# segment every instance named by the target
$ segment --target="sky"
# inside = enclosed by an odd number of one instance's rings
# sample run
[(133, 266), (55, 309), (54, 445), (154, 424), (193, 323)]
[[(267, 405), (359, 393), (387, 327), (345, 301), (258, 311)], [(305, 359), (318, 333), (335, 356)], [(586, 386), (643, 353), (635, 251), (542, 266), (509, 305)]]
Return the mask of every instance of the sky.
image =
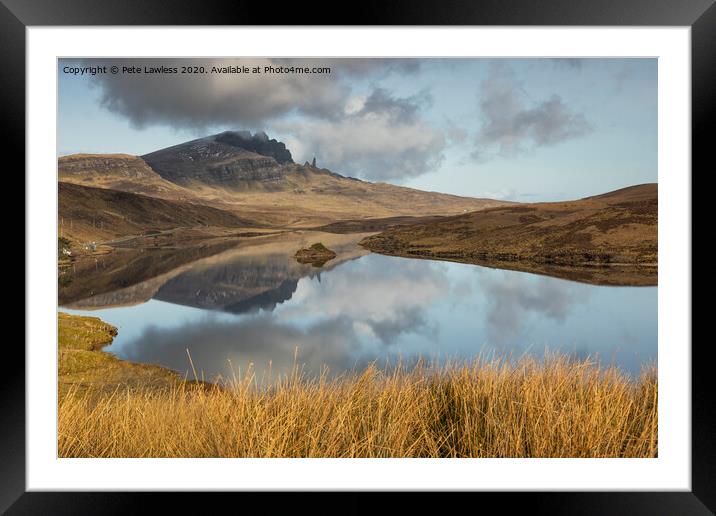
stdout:
[[(559, 59), (537, 58), (509, 59), (277, 59), (202, 58), (198, 59), (61, 59), (58, 63), (58, 156), (81, 152), (141, 154), (226, 130), (262, 131), (286, 144), (297, 163), (317, 159), (317, 165), (347, 176), (454, 194), (528, 202), (575, 199), (641, 183), (657, 182), (657, 59)], [(304, 73), (276, 71), (288, 67), (330, 68), (330, 73)], [(249, 72), (231, 73), (211, 70), (229, 66), (246, 66)], [(183, 66), (204, 67), (204, 73), (180, 73)], [(90, 67), (107, 66), (106, 73), (91, 74)], [(176, 69), (177, 73), (151, 73), (157, 68)]]

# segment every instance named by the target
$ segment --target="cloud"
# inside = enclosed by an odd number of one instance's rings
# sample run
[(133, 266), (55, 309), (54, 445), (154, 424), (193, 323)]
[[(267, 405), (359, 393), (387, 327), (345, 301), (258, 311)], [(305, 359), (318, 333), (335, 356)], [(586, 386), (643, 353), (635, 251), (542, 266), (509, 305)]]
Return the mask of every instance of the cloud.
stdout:
[(403, 98), (396, 97), (386, 90), (378, 88), (365, 98), (361, 106), (355, 104), (362, 99), (353, 99), (348, 112), (339, 120), (306, 120), (278, 123), (274, 126), (289, 137), (287, 141), (300, 142), (300, 146), (294, 151), (298, 161), (304, 161), (316, 154), (320, 166), (334, 170), (340, 173), (375, 180), (391, 180), (417, 176), (436, 169), (444, 159), (443, 151), (446, 146), (446, 140), (442, 130), (429, 124), (420, 117), (420, 112), (431, 103), (431, 98), (426, 90), (414, 96)]
[(516, 79), (512, 70), (503, 63), (493, 63), (487, 77), (480, 86), (480, 106), (483, 117), (483, 123), (477, 134), (476, 143), (472, 156), (477, 159), (486, 159), (497, 156), (507, 157), (514, 156), (539, 147), (550, 146), (585, 135), (591, 131), (592, 127), (583, 114), (572, 111), (563, 101), (559, 95), (553, 95), (547, 99), (539, 102), (531, 102)]
[(378, 339), (384, 344), (393, 344), (402, 334), (436, 334), (437, 328), (429, 322), (425, 308), (438, 299), (451, 296), (456, 299), (467, 294), (463, 292), (454, 292), (444, 269), (429, 262), (371, 256), (352, 262), (343, 264), (332, 273), (325, 276), (321, 282), (306, 277), (300, 281), (293, 298), (297, 303), (281, 308), (279, 316), (286, 320), (309, 320), (316, 317), (347, 317), (357, 322), (364, 332)]
[(158, 125), (201, 131), (220, 126), (269, 131), (275, 136), (276, 128), (298, 162), (310, 160), (316, 155), (320, 165), (340, 173), (371, 179), (390, 180), (417, 176), (437, 168), (442, 161), (445, 138), (441, 129), (431, 126), (421, 118), (421, 112), (433, 103), (429, 91), (424, 90), (413, 96), (397, 97), (384, 88), (376, 87), (368, 94), (355, 93), (352, 88), (356, 81), (377, 81), (393, 73), (414, 74), (420, 70), (423, 61), (419, 59), (297, 59), (272, 58), (230, 59), (83, 59), (81, 65), (93, 65), (178, 68), (195, 65), (203, 68), (234, 66), (260, 67), (271, 66), (331, 67), (331, 74), (282, 73), (278, 74), (103, 74), (88, 78), (100, 90), (100, 104), (108, 110), (126, 118), (138, 129)]
[(371, 113), (385, 115), (395, 122), (412, 124), (418, 122), (418, 114), (421, 109), (432, 104), (432, 97), (428, 90), (422, 90), (419, 94), (406, 98), (399, 98), (392, 96), (390, 92), (383, 88), (376, 88), (365, 100), (362, 107), (357, 114), (367, 114)]
[(500, 278), (490, 276), (483, 281), (482, 286), (485, 290), (489, 308), (486, 315), (486, 327), (492, 343), (502, 344), (514, 341), (521, 336), (524, 327), (532, 314), (542, 318), (547, 318), (562, 323), (577, 303), (584, 302), (589, 291), (580, 285), (545, 277), (511, 273)]
[(447, 129), (446, 130), (446, 134), (449, 141), (453, 144), (463, 144), (467, 139), (469, 135), (468, 130), (463, 127), (459, 126), (449, 119), (446, 120)]
[(84, 59), (81, 64), (140, 68), (151, 67), (180, 68), (184, 66), (202, 66), (208, 71), (213, 67), (239, 66), (256, 67), (274, 66), (331, 67), (331, 73), (323, 74), (288, 73), (258, 74), (215, 74), (137, 73), (101, 74), (90, 77), (90, 81), (100, 89), (100, 103), (107, 109), (125, 117), (138, 129), (154, 125), (166, 125), (178, 128), (200, 129), (224, 124), (261, 129), (271, 120), (292, 113), (297, 113), (327, 119), (340, 117), (350, 93), (350, 88), (344, 78), (357, 76), (380, 77), (395, 71), (414, 74), (420, 67), (420, 61), (413, 59), (276, 59), (261, 58), (241, 59), (163, 59)]

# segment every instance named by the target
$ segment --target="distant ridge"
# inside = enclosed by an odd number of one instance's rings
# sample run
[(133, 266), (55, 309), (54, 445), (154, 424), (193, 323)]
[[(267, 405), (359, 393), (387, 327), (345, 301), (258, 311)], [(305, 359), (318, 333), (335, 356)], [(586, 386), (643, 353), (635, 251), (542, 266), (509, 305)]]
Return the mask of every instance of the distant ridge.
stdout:
[[(383, 183), (376, 183), (348, 177), (316, 165), (315, 161), (302, 165), (295, 163), (285, 144), (260, 133), (227, 131), (171, 146), (140, 156), (121, 154), (78, 154), (60, 157), (58, 161), (58, 175), (61, 182), (89, 187), (130, 193), (224, 210), (256, 226), (279, 228), (313, 228), (341, 221), (401, 217), (444, 216), (469, 212), (485, 208), (514, 204), (490, 199), (479, 199), (419, 190)], [(61, 189), (60, 196), (69, 195), (70, 191)], [(151, 221), (151, 213), (147, 213), (146, 221)], [(71, 204), (62, 204), (68, 210)]]
[[(361, 245), (375, 252), (391, 255), (440, 259), (535, 272), (554, 273), (554, 267), (571, 267), (581, 270), (562, 273), (562, 277), (598, 282), (594, 277), (609, 267), (638, 269), (634, 274), (610, 275), (601, 281), (625, 284), (656, 285), (658, 254), (658, 184), (643, 184), (573, 201), (535, 203), (493, 208), (477, 212), (391, 227), (362, 241)], [(550, 267), (552, 272), (544, 271)]]

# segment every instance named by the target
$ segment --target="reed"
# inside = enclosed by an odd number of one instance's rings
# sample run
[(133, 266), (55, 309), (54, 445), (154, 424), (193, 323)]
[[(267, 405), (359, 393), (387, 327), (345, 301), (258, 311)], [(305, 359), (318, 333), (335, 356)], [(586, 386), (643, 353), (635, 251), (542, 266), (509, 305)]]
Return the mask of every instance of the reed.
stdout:
[(220, 385), (205, 385), (182, 382), (163, 388), (119, 387), (112, 392), (72, 387), (58, 399), (58, 448), (60, 457), (655, 457), (657, 453), (657, 367), (647, 367), (636, 380), (613, 368), (601, 368), (590, 360), (575, 361), (560, 355), (551, 355), (540, 361), (526, 357), (518, 361), (482, 360), (438, 366), (420, 363), (409, 368), (400, 365), (386, 369), (371, 365), (366, 370), (332, 377), (325, 373), (310, 379), (298, 371), (268, 383), (258, 380), (251, 370)]

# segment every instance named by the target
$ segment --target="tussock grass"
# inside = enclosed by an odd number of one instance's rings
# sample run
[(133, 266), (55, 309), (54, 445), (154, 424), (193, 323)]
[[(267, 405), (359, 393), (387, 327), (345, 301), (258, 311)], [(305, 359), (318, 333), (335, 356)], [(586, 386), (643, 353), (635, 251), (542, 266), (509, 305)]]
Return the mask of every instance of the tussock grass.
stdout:
[(311, 380), (298, 372), (262, 386), (250, 372), (223, 385), (198, 388), (187, 383), (157, 389), (118, 388), (112, 393), (73, 389), (59, 399), (59, 456), (64, 457), (655, 457), (657, 453), (657, 376), (655, 366), (644, 370), (638, 379), (629, 378), (615, 368), (601, 369), (589, 361), (571, 361), (564, 356), (552, 355), (543, 360), (523, 359), (516, 363), (477, 360), (469, 364), (427, 365), (381, 369), (372, 365), (363, 372), (331, 378), (326, 374)]
[(99, 391), (112, 394), (120, 384), (126, 389), (130, 387), (145, 390), (150, 388), (167, 387), (181, 382), (181, 378), (173, 372), (155, 365), (134, 363), (122, 360), (101, 350), (106, 346), (110, 345), (118, 329), (96, 317), (78, 316), (60, 312), (58, 316), (58, 392), (61, 397), (71, 390), (76, 396), (80, 391), (91, 390), (93, 396), (97, 396)]

